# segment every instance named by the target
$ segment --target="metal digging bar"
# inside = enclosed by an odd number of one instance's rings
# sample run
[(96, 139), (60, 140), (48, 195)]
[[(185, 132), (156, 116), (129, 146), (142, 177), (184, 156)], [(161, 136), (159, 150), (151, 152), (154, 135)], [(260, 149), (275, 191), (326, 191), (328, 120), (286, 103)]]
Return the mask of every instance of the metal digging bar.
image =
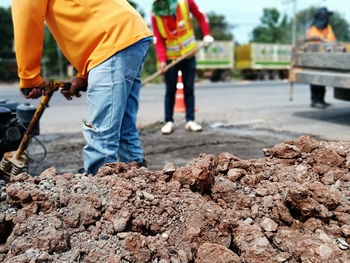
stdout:
[(25, 150), (26, 150), (30, 142), (31, 137), (34, 130), (44, 111), (47, 107), (50, 100), (54, 92), (60, 88), (65, 89), (70, 89), (72, 83), (68, 82), (58, 82), (51, 81), (49, 84), (50, 90), (48, 94), (43, 96), (39, 105), (23, 137), (19, 147), (16, 151), (13, 151), (5, 153), (0, 163), (0, 177), (4, 177), (5, 181), (9, 181), (9, 178), (13, 175), (17, 175), (22, 172), (26, 172), (28, 167), (28, 160), (25, 154)]

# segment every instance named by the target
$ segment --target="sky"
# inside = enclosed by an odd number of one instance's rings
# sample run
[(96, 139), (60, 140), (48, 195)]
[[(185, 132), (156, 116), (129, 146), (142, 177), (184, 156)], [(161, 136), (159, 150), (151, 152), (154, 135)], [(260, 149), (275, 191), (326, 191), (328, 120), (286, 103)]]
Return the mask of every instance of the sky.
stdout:
[[(224, 15), (229, 23), (235, 26), (233, 29), (235, 40), (242, 44), (249, 42), (253, 28), (260, 24), (260, 20), (263, 8), (276, 8), (283, 14), (293, 17), (293, 0), (214, 0), (195, 0), (198, 6), (206, 13), (213, 11), (217, 14)], [(328, 8), (329, 10), (338, 12), (350, 23), (350, 0), (295, 0), (297, 3), (297, 11), (299, 10), (305, 9), (311, 6), (319, 7), (324, 6)], [(134, 0), (138, 5), (146, 14), (145, 19), (148, 25), (150, 23), (150, 8), (153, 0)], [(5, 7), (9, 7), (11, 4), (11, 0), (0, 0), (0, 6)]]

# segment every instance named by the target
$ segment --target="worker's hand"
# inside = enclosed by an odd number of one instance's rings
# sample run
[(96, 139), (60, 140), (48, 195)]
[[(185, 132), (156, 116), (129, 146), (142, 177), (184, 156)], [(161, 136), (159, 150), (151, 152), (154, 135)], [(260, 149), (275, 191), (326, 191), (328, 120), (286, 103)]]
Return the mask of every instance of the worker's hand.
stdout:
[(204, 47), (208, 47), (214, 42), (214, 38), (210, 35), (206, 35), (205, 37), (204, 35), (203, 41)]
[(163, 74), (164, 73), (167, 71), (167, 64), (164, 62), (160, 62), (159, 67)]
[(87, 89), (87, 79), (80, 78), (76, 77), (74, 77), (68, 82), (71, 82), (71, 88), (68, 90), (62, 89), (61, 92), (67, 100), (72, 100), (73, 95), (74, 96), (79, 97), (81, 96), (80, 91), (86, 91)]
[(25, 98), (30, 99), (28, 98), (34, 99), (38, 98), (44, 94), (45, 95), (46, 95), (50, 92), (50, 88), (47, 82), (43, 81), (40, 85), (36, 87), (24, 88), (20, 88), (21, 93), (22, 93)]

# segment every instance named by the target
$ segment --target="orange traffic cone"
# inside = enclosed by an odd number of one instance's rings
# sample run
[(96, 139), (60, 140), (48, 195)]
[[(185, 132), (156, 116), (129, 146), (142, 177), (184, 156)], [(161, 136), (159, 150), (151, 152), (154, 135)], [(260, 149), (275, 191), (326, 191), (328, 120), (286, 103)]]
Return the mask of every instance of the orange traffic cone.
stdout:
[(177, 88), (175, 102), (174, 112), (186, 112), (186, 107), (184, 101), (184, 87), (182, 79), (182, 73), (180, 69), (178, 72), (178, 79), (176, 87)]

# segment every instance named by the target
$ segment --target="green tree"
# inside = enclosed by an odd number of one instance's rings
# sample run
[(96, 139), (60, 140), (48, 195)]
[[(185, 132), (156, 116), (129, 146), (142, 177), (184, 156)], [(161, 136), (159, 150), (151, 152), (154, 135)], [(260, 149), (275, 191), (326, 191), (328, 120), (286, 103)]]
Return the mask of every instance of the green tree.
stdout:
[(13, 29), (11, 12), (10, 8), (5, 9), (0, 7), (0, 25), (1, 23), (0, 32), (0, 43), (1, 51), (5, 51), (7, 52), (12, 50), (13, 42)]
[[(307, 29), (311, 26), (313, 19), (314, 16), (317, 10), (317, 8), (315, 7), (311, 7), (306, 9), (305, 9), (298, 12), (296, 16), (296, 38), (299, 39), (305, 38), (306, 33)], [(291, 21), (290, 24), (292, 23)]]
[[(317, 12), (318, 8), (312, 6), (312, 7), (299, 11), (296, 16), (296, 38), (301, 39), (305, 38), (306, 32), (313, 22), (314, 16)], [(330, 19), (330, 24), (332, 27), (336, 36), (338, 41), (350, 41), (350, 26), (348, 22), (343, 17), (340, 13), (334, 12)], [(292, 39), (291, 35), (292, 19), (288, 23), (285, 32), (287, 39), (291, 40)]]
[(334, 33), (338, 41), (344, 41), (349, 42), (350, 40), (350, 25), (347, 20), (345, 20), (342, 16), (342, 15), (337, 12), (334, 12), (330, 19), (330, 23), (334, 31)]
[(0, 8), (0, 25), (1, 23), (0, 30), (0, 80), (9, 80), (17, 78), (17, 70), (16, 66), (15, 55), (13, 51), (13, 28), (11, 12), (10, 8)]
[[(217, 14), (213, 12), (211, 12), (207, 14), (207, 16), (209, 21), (210, 31), (215, 40), (232, 40), (233, 36), (232, 32), (233, 26), (229, 24), (226, 20), (225, 16)], [(193, 24), (195, 33), (196, 39), (202, 39), (203, 37), (202, 32), (196, 20), (192, 19)]]
[(145, 14), (143, 10), (139, 9), (137, 3), (135, 1), (129, 0), (128, 1), (142, 16), (143, 18)]
[(289, 41), (286, 31), (288, 31), (288, 20), (285, 14), (282, 18), (279, 12), (276, 8), (264, 8), (263, 11), (263, 15), (260, 20), (262, 25), (259, 25), (253, 29), (251, 42), (271, 43), (288, 43)]
[[(58, 77), (60, 78), (65, 76), (67, 67), (70, 63), (68, 61), (63, 55), (56, 42), (53, 36), (47, 26), (45, 26), (44, 33), (43, 47), (42, 62), (42, 74), (46, 77), (50, 78), (54, 77)], [(59, 76), (61, 72), (64, 76)]]

